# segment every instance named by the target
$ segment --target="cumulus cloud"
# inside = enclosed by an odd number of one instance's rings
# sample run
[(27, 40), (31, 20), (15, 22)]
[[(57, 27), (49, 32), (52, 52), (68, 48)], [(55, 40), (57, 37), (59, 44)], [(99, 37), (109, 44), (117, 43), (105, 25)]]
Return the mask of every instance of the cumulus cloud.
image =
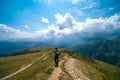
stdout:
[(49, 23), (49, 20), (47, 18), (43, 17), (42, 16), (41, 21), (45, 23)]
[(95, 19), (87, 18), (84, 22), (80, 22), (76, 21), (70, 13), (66, 13), (64, 16), (58, 13), (55, 16), (56, 20), (56, 24), (49, 26), (48, 29), (43, 30), (43, 32), (41, 31), (40, 30), (39, 35), (40, 33), (44, 33), (43, 35), (47, 37), (55, 39), (55, 38), (57, 39), (58, 38), (64, 40), (64, 41), (69, 39), (70, 40), (76, 41), (85, 40), (98, 39), (109, 38), (114, 37), (120, 35), (120, 15), (118, 15), (116, 14), (110, 17), (106, 18), (102, 18), (102, 17)]
[(69, 28), (73, 28), (71, 27), (73, 26), (75, 21), (73, 17), (72, 17), (70, 13), (66, 13), (63, 17), (61, 14), (57, 13), (55, 16), (56, 20), (56, 23), (59, 27), (59, 29)]
[(58, 13), (55, 15), (56, 21), (56, 27), (52, 27), (55, 28), (57, 27), (57, 30), (55, 30), (53, 29), (55, 34), (57, 35), (55, 36), (60, 36), (61, 38), (65, 38), (66, 40), (66, 36), (67, 37), (71, 38), (69, 39), (78, 40), (76, 39), (83, 40), (81, 39), (85, 40), (98, 39), (111, 38), (119, 35), (120, 37), (120, 15), (118, 15), (116, 14), (110, 17), (106, 18), (102, 18), (102, 17), (95, 19), (88, 18), (83, 22), (79, 22), (74, 19), (70, 13), (67, 13), (63, 16)]
[(2, 24), (0, 24), (0, 40), (6, 40), (10, 39), (23, 38), (32, 38), (33, 35), (29, 33), (20, 31), (21, 30), (17, 30), (6, 25)]
[(38, 38), (42, 40), (42, 39), (45, 40), (43, 39), (57, 40), (61, 42), (76, 43), (74, 42), (79, 43), (81, 41), (87, 41), (95, 39), (99, 39), (110, 38), (117, 36), (120, 36), (120, 15), (116, 14), (110, 17), (103, 18), (101, 17), (96, 19), (86, 18), (87, 19), (83, 22), (76, 21), (73, 16), (69, 13), (64, 14), (66, 15), (62, 15), (58, 13), (55, 15), (56, 21), (56, 23), (49, 26), (48, 27), (47, 29), (40, 30), (35, 32), (32, 34), (18, 30), (12, 28), (2, 24), (0, 24), (0, 39), (5, 38), (3, 39), (8, 38), (6, 39), (13, 38)]

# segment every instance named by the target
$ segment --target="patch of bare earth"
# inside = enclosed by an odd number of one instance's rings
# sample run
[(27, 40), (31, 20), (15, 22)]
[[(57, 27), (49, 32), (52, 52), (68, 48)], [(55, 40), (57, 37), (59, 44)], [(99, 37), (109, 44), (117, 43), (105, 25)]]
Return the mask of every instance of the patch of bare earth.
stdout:
[[(53, 70), (53, 71), (51, 75), (48, 79), (49, 80), (60, 80), (57, 78), (61, 75), (60, 74), (62, 71), (61, 67), (57, 67)], [(60, 60), (59, 66), (65, 61), (63, 59), (61, 62)]]
[(91, 80), (89, 78), (84, 75), (81, 71), (77, 69), (75, 63), (76, 65), (76, 59), (70, 58), (68, 58), (64, 65), (64, 67), (65, 69), (72, 78), (72, 80)]

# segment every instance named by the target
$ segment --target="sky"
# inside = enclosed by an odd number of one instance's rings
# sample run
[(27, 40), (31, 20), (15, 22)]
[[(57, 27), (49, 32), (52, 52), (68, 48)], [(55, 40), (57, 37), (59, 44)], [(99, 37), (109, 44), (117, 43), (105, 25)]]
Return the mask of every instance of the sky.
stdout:
[(74, 42), (79, 42), (77, 43), (86, 42), (92, 40), (106, 39), (110, 39), (114, 37), (120, 36), (120, 0), (0, 0), (0, 41), (16, 39), (28, 39), (42, 41), (47, 40), (51, 40), (57, 43), (58, 42), (65, 42), (69, 43)]

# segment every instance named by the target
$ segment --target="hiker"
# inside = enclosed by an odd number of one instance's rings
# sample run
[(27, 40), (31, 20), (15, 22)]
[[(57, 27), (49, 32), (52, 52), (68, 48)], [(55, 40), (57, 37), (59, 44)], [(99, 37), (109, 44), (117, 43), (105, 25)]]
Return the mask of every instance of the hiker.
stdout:
[(55, 53), (54, 51), (55, 55), (54, 59), (55, 63), (55, 67), (58, 67), (58, 64), (60, 52), (59, 53), (58, 48), (55, 48)]

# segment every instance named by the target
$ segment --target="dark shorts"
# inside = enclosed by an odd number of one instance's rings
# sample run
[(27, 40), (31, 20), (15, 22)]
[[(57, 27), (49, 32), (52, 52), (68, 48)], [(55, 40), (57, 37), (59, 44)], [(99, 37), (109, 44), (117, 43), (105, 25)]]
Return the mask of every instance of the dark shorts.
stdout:
[(59, 57), (59, 55), (55, 55), (54, 59), (58, 59)]

